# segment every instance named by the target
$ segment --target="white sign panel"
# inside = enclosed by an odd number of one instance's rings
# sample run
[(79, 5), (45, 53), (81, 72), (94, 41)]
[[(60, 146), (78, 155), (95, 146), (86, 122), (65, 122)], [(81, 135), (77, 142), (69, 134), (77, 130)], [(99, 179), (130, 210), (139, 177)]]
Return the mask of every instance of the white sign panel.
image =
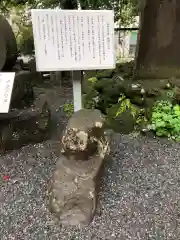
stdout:
[(54, 71), (79, 70), (102, 69), (110, 69), (115, 68), (114, 30), (114, 12), (107, 10), (53, 10), (37, 9), (32, 11), (32, 19), (35, 48), (37, 71)]
[(9, 73), (4, 72), (0, 72), (0, 113), (7, 113), (9, 112), (9, 108), (10, 104), (12, 91), (14, 82), (15, 74), (14, 72), (7, 72)]

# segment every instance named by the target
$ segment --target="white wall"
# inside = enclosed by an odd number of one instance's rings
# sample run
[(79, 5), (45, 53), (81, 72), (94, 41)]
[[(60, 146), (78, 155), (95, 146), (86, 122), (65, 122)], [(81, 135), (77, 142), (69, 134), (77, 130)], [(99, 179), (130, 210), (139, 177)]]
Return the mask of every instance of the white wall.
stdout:
[[(119, 60), (120, 58), (130, 60), (132, 59), (132, 56), (130, 54), (130, 45), (133, 44), (134, 44), (134, 39), (131, 38), (132, 34), (132, 32), (124, 31), (116, 31), (115, 34), (115, 42), (116, 56)], [(139, 25), (139, 16), (137, 16), (134, 21), (134, 23), (127, 27), (129, 28), (138, 27)], [(118, 28), (118, 25), (114, 26), (117, 28)], [(124, 27), (122, 26), (121, 26), (122, 28)]]

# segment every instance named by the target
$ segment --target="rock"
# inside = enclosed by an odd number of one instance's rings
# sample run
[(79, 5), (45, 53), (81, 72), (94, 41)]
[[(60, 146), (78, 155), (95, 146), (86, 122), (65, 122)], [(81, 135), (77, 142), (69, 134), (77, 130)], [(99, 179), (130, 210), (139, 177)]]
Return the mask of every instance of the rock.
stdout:
[(170, 83), (172, 87), (176, 87), (180, 88), (180, 79), (178, 78), (173, 77), (169, 79), (169, 83)]
[(136, 120), (132, 114), (130, 110), (126, 110), (126, 111), (122, 113), (119, 116), (109, 119), (108, 118), (107, 127), (110, 128), (115, 132), (126, 134), (133, 132), (135, 124), (136, 124)]
[(135, 95), (137, 96), (132, 96), (131, 101), (131, 103), (136, 104), (138, 106), (143, 106), (145, 102), (145, 99), (141, 96)]
[(48, 105), (47, 98), (46, 94), (40, 94), (37, 98), (34, 103), (34, 107), (39, 114), (37, 118), (36, 124), (38, 131), (43, 132), (47, 132), (50, 126), (51, 114), (51, 113), (50, 109)]
[(12, 139), (13, 135), (13, 128), (11, 124), (3, 124), (2, 126), (1, 124), (0, 137), (0, 152), (4, 153), (6, 150), (8, 145), (9, 147), (11, 144)]
[(113, 129), (106, 129), (105, 131), (105, 135), (106, 135), (109, 142), (111, 142), (113, 136), (115, 132), (114, 133)]
[[(70, 119), (65, 130), (64, 136), (62, 138), (62, 149), (64, 153), (64, 154), (73, 155), (74, 155), (81, 158), (78, 160), (87, 160), (89, 156), (91, 156), (97, 151), (101, 151), (101, 149), (97, 149), (97, 147), (99, 147), (104, 143), (100, 141), (105, 141), (105, 139), (103, 139), (104, 134), (104, 130), (103, 126), (105, 122), (105, 120), (103, 116), (100, 112), (101, 111), (97, 110), (83, 109), (83, 110), (76, 112)], [(100, 155), (103, 152), (99, 152)]]
[(29, 71), (34, 73), (37, 72), (36, 67), (36, 62), (35, 58), (31, 58), (28, 63), (28, 67)]
[(104, 92), (104, 89), (106, 89), (112, 85), (113, 83), (114, 85), (114, 81), (112, 79), (106, 78), (101, 78), (100, 80), (96, 81), (93, 85), (95, 90), (99, 92), (100, 93)]
[(14, 83), (11, 99), (11, 108), (16, 108), (30, 105), (33, 103), (34, 99), (34, 95), (32, 85), (32, 76), (31, 72), (27, 71), (21, 71), (16, 73)]
[(49, 133), (51, 118), (50, 111), (46, 102), (43, 95), (34, 103), (36, 104), (30, 108), (19, 110), (20, 109), (12, 110), (6, 114), (0, 114), (0, 153), (4, 153), (4, 151), (19, 148), (27, 144), (40, 142), (47, 139), (49, 137)]
[(109, 70), (102, 70), (98, 71), (96, 76), (98, 79), (105, 78), (111, 78), (112, 77), (114, 73), (114, 68), (113, 70), (111, 69)]
[(62, 224), (66, 225), (83, 226), (91, 222), (95, 212), (96, 206), (96, 191), (95, 193), (96, 176), (98, 176), (98, 171), (101, 167), (103, 159), (99, 158), (93, 158), (88, 162), (84, 162), (83, 166), (82, 163), (74, 160), (75, 159), (67, 159), (64, 155), (59, 159), (56, 170), (53, 177), (53, 186), (50, 205), (51, 211), (55, 213), (59, 218)]
[[(1, 40), (0, 43), (0, 50), (1, 54), (6, 58), (4, 59), (3, 60), (4, 64), (3, 65), (1, 61), (2, 56), (0, 58), (0, 70), (7, 71), (11, 71), (17, 59), (17, 46), (15, 36), (10, 25), (6, 19), (1, 15), (0, 16), (0, 27), (1, 37), (2, 35), (5, 41), (5, 46), (3, 42), (1, 46)], [(4, 50), (6, 55), (4, 56)]]
[(1, 33), (0, 36), (0, 54), (1, 52), (0, 57), (0, 72), (2, 70), (5, 64), (6, 60), (6, 45), (4, 37)]
[(96, 193), (99, 177), (105, 157), (109, 152), (109, 146), (108, 139), (104, 132), (104, 122), (105, 120), (101, 113), (97, 110), (90, 110), (84, 109), (75, 113), (69, 121), (66, 127), (62, 140), (62, 155), (57, 163), (56, 170), (51, 181), (50, 192), (50, 209), (59, 219), (63, 225), (74, 226), (78, 226), (82, 227), (87, 225), (92, 221), (96, 208)]
[(99, 98), (99, 93), (95, 90), (91, 90), (93, 91), (90, 91), (83, 95), (83, 104), (85, 108), (89, 109), (93, 109), (97, 107), (98, 106)]
[(88, 79), (93, 77), (96, 76), (97, 72), (97, 70), (89, 70), (87, 71), (88, 70), (84, 71), (84, 79), (85, 81), (88, 80)]
[(152, 89), (148, 89), (147, 94), (146, 92), (147, 97), (158, 97), (160, 94), (160, 90), (156, 88), (150, 88)]
[(137, 91), (137, 89), (140, 93), (141, 89), (141, 85), (139, 84), (133, 84), (131, 85), (132, 89), (133, 90)]
[(121, 76), (126, 77), (131, 77), (133, 75), (134, 61), (130, 61), (132, 62), (118, 63), (116, 65), (116, 72), (120, 74)]

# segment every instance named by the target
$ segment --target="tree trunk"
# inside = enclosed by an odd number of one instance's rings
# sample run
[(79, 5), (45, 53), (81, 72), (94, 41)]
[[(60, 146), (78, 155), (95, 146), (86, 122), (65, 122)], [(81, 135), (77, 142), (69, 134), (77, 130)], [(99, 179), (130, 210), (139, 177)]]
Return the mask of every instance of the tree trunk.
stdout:
[(180, 77), (180, 0), (146, 0), (143, 10), (142, 14), (140, 30), (140, 34), (139, 45), (137, 51), (136, 63), (135, 76), (139, 78), (159, 78)]

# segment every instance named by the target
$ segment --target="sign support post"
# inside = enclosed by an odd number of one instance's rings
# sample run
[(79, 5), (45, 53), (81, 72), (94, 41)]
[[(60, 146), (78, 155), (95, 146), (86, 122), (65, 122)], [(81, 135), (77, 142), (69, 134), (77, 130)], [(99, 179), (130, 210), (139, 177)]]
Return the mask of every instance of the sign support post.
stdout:
[(72, 71), (72, 76), (73, 92), (74, 108), (74, 112), (78, 111), (82, 109), (82, 83), (81, 85), (82, 81), (82, 72), (80, 71)]

